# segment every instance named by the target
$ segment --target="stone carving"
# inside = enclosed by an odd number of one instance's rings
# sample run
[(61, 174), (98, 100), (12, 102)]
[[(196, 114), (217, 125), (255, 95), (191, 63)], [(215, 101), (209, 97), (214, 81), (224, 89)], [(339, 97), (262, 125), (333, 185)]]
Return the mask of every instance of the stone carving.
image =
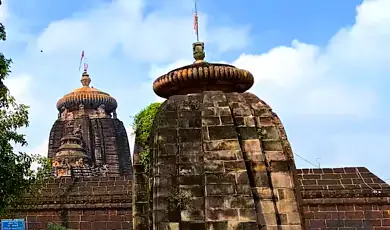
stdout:
[(204, 47), (204, 43), (202, 42), (195, 42), (197, 43), (193, 43), (193, 56), (196, 61), (195, 62), (195, 63), (200, 62), (202, 62), (204, 60), (205, 56)]
[(61, 119), (64, 120), (66, 119), (67, 112), (68, 112), (66, 108), (64, 107), (62, 107), (61, 110), (60, 114), (61, 112)]
[(105, 105), (103, 104), (99, 106), (98, 109), (98, 117), (105, 117), (106, 116)]
[(72, 112), (68, 112), (66, 115), (66, 120), (73, 120), (74, 118), (73, 113)]
[(82, 104), (80, 104), (79, 107), (79, 113), (80, 115), (84, 115), (85, 113), (85, 106)]
[(78, 125), (78, 126), (74, 128), (73, 135), (76, 137), (80, 138), (81, 140), (82, 134), (81, 124)]
[(83, 158), (81, 158), (75, 162), (75, 166), (82, 167), (84, 167), (84, 163)]
[(116, 119), (117, 119), (117, 114), (115, 109), (113, 112), (113, 118)]
[(101, 172), (101, 176), (105, 176), (103, 177), (107, 176), (108, 170), (108, 165), (106, 164), (104, 164), (100, 171)]

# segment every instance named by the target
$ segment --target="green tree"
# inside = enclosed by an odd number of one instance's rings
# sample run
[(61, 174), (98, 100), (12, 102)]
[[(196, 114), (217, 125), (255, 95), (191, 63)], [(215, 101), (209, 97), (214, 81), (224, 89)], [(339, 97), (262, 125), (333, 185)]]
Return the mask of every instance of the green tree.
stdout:
[[(0, 215), (3, 215), (6, 210), (11, 206), (27, 191), (31, 191), (31, 185), (35, 183), (37, 179), (37, 173), (34, 173), (31, 169), (32, 158), (25, 153), (14, 151), (13, 145), (27, 146), (27, 142), (24, 135), (18, 132), (20, 128), (28, 126), (28, 106), (16, 103), (15, 99), (10, 93), (8, 88), (4, 85), (4, 81), (11, 71), (10, 72), (11, 59), (8, 59), (0, 52)], [(6, 39), (6, 34), (4, 26), (0, 22), (0, 39), (4, 42)]]
[(150, 137), (152, 130), (153, 122), (160, 108), (161, 103), (153, 103), (148, 106), (135, 115), (134, 120), (133, 127), (136, 136), (135, 141), (136, 145), (140, 147), (141, 150), (140, 155), (140, 159), (141, 163), (144, 167), (145, 171), (148, 171), (149, 167), (150, 144)]

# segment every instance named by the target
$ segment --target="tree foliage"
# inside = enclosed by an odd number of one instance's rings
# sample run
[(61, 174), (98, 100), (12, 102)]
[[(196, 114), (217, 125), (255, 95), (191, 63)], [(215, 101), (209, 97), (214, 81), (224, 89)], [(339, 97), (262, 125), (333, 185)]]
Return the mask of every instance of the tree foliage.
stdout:
[(153, 103), (137, 113), (134, 119), (133, 128), (135, 131), (136, 136), (135, 141), (136, 145), (140, 148), (140, 159), (141, 163), (144, 167), (146, 172), (149, 168), (150, 143), (150, 137), (152, 130), (153, 122), (160, 108), (161, 103)]
[[(27, 142), (25, 139), (25, 135), (19, 133), (19, 129), (28, 126), (28, 106), (22, 104), (18, 104), (15, 99), (10, 93), (9, 89), (4, 85), (4, 81), (8, 76), (10, 72), (11, 59), (8, 59), (0, 52), (0, 217), (11, 206), (15, 204), (25, 193), (31, 191), (32, 185), (36, 183), (39, 179), (44, 177), (42, 169), (47, 168), (45, 164), (39, 173), (38, 173), (31, 170), (31, 165), (34, 160), (44, 161), (44, 158), (31, 157), (25, 153), (21, 152), (15, 152), (13, 146), (16, 145), (26, 146)], [(0, 39), (4, 42), (6, 39), (6, 33), (3, 24), (0, 23)]]

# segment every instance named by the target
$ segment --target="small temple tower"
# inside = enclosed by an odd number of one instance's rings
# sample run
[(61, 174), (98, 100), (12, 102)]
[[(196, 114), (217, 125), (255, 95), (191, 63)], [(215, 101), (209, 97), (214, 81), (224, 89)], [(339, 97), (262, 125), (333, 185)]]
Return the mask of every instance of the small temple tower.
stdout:
[(58, 177), (65, 176), (81, 177), (100, 176), (110, 176), (131, 175), (132, 171), (132, 167), (128, 140), (124, 125), (116, 116), (117, 101), (108, 94), (90, 86), (91, 80), (86, 69), (81, 78), (82, 87), (74, 90), (64, 96), (57, 102), (58, 118), (55, 122), (50, 132), (48, 154), (53, 163), (54, 175)]
[(226, 64), (210, 63), (204, 61), (205, 54), (203, 42), (197, 42), (193, 44), (194, 63), (171, 71), (155, 80), (153, 85), (154, 93), (168, 99), (163, 103), (155, 120), (151, 140), (150, 170), (145, 173), (141, 170), (137, 148), (134, 154), (133, 229), (219, 229), (223, 230), (234, 229), (304, 229), (300, 208), (300, 194), (292, 151), (282, 124), (279, 118), (266, 103), (247, 91), (254, 84), (254, 78), (250, 72)]

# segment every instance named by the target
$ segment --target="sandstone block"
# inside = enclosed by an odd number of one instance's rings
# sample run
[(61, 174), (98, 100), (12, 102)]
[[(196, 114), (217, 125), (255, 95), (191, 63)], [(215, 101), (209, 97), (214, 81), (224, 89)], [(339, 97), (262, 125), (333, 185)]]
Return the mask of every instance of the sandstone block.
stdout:
[(235, 193), (234, 187), (233, 185), (225, 184), (220, 184), (218, 185), (206, 185), (206, 189), (207, 195), (230, 195)]
[(236, 130), (234, 126), (209, 126), (208, 129), (209, 135), (211, 140), (231, 139), (236, 139), (237, 137), (237, 135)]
[(257, 139), (253, 139), (243, 140), (241, 145), (243, 153), (244, 152), (250, 152), (248, 153), (255, 152), (260, 152), (261, 150), (260, 143), (259, 139), (255, 138)]
[(236, 151), (240, 150), (240, 146), (238, 140), (216, 140), (212, 141), (208, 141), (204, 142), (204, 149), (207, 151), (214, 151), (227, 150), (231, 150)]
[(271, 180), (274, 188), (293, 188), (292, 178), (291, 177), (289, 172), (271, 172)]

